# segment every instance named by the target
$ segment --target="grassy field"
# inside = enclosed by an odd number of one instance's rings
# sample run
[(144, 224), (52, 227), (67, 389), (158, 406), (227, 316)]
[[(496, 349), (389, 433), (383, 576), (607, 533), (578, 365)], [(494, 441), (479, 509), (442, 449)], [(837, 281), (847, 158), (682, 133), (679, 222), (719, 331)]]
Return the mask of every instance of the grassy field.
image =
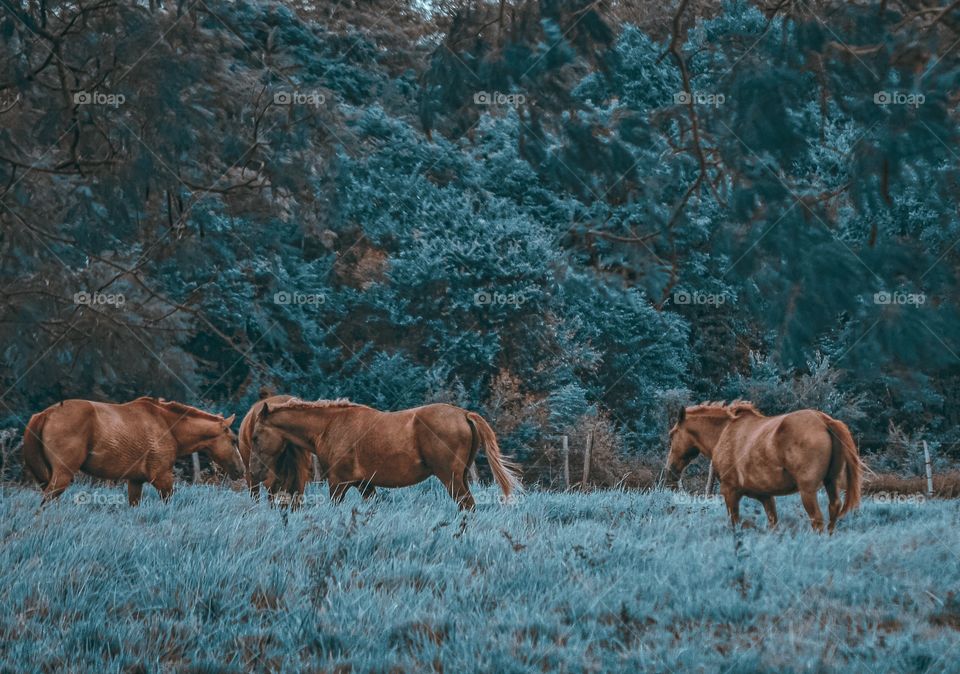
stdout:
[(781, 529), (770, 534), (757, 504), (747, 503), (743, 513), (758, 524), (734, 535), (719, 502), (663, 493), (528, 494), (516, 505), (500, 506), (491, 490), (482, 490), (478, 511), (462, 516), (437, 485), (428, 484), (361, 502), (353, 491), (344, 505), (334, 508), (318, 490), (306, 509), (288, 516), (224, 488), (181, 486), (167, 505), (150, 490), (139, 509), (126, 507), (124, 490), (73, 486), (60, 502), (38, 513), (39, 493), (26, 489), (6, 489), (0, 501), (0, 609), (0, 669), (7, 671), (151, 672), (156, 671), (613, 671), (960, 671), (960, 502), (868, 501), (830, 537), (812, 534), (796, 498), (780, 499)]

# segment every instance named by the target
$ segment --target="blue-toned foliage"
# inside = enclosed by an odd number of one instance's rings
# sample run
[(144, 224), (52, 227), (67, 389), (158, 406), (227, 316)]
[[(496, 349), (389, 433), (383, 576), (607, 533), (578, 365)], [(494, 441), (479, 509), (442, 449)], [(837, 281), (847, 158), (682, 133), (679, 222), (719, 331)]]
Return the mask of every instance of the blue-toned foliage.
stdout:
[(660, 455), (671, 404), (722, 397), (754, 397), (768, 413), (813, 404), (843, 417), (872, 451), (884, 445), (890, 427), (937, 435), (945, 454), (957, 453), (960, 316), (957, 302), (958, 216), (956, 11), (947, 9), (932, 24), (899, 8), (832, 2), (770, 8), (738, 0), (673, 19), (666, 7), (634, 26), (588, 2), (474, 3), (430, 13), (420, 3), (360, 2), (328, 10), (264, 1), (73, 6), (55, 14), (24, 0), (0, 9), (0, 164), (3, 277), (1, 401), (10, 426), (65, 396), (120, 400), (147, 393), (241, 413), (263, 387), (310, 397), (347, 396), (388, 409), (445, 399), (489, 415), (511, 453), (531, 457), (557, 432), (589, 414), (612, 420), (624, 452)]

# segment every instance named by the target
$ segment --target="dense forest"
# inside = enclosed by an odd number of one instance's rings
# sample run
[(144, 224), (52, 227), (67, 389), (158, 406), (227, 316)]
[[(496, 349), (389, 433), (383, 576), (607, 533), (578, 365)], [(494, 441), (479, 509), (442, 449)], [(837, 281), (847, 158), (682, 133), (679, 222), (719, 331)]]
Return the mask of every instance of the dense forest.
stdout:
[(612, 457), (662, 459), (672, 411), (685, 402), (746, 397), (770, 414), (804, 406), (819, 407), (849, 423), (873, 467), (909, 468), (917, 439), (925, 438), (941, 463), (960, 460), (960, 212), (960, 3), (943, 0), (748, 2), (553, 0), (371, 0), (304, 2), (201, 0), (0, 0), (0, 417), (19, 430), (31, 413), (66, 397), (121, 401), (147, 393), (241, 415), (264, 388), (314, 398), (344, 397), (388, 410), (447, 400), (489, 417), (507, 451), (532, 466), (558, 434), (594, 431)]

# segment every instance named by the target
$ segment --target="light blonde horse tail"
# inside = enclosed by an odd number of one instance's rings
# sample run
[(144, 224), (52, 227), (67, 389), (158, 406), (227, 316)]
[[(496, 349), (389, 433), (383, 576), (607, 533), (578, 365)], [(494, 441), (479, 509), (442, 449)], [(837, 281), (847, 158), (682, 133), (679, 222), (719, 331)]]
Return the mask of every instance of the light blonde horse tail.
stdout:
[(823, 413), (824, 420), (831, 436), (834, 453), (842, 456), (846, 473), (847, 488), (843, 506), (838, 514), (842, 516), (859, 505), (861, 501), (861, 487), (863, 464), (853, 437), (846, 424)]
[(45, 410), (32, 416), (25, 429), (22, 451), (22, 457), (27, 468), (41, 487), (46, 488), (51, 478), (51, 467), (45, 454), (42, 436), (44, 426), (49, 412)]
[(522, 492), (523, 488), (518, 475), (518, 466), (502, 456), (494, 431), (486, 421), (479, 415), (473, 412), (467, 412), (466, 416), (467, 420), (474, 428), (479, 436), (495, 479), (502, 491), (505, 497), (509, 498), (513, 492)]

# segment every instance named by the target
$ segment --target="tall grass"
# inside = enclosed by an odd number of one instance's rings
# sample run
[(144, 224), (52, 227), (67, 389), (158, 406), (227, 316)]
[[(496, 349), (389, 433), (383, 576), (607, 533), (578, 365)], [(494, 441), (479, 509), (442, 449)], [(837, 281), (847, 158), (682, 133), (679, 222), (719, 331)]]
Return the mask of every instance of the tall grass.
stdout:
[(7, 490), (0, 501), (0, 669), (18, 671), (390, 671), (735, 671), (958, 671), (960, 616), (960, 505), (952, 501), (870, 503), (844, 520), (833, 537), (813, 534), (796, 497), (780, 499), (781, 529), (767, 532), (758, 506), (744, 506), (758, 528), (732, 533), (721, 504), (665, 493), (530, 493), (516, 505), (499, 505), (491, 490), (480, 490), (483, 503), (475, 513), (460, 514), (439, 486), (429, 484), (361, 502), (355, 492), (338, 508), (319, 495), (303, 511), (286, 515), (241, 493), (210, 486), (180, 487), (168, 505), (151, 491), (138, 509), (127, 508), (123, 491), (72, 487), (60, 502), (38, 512), (39, 494), (28, 490)]

